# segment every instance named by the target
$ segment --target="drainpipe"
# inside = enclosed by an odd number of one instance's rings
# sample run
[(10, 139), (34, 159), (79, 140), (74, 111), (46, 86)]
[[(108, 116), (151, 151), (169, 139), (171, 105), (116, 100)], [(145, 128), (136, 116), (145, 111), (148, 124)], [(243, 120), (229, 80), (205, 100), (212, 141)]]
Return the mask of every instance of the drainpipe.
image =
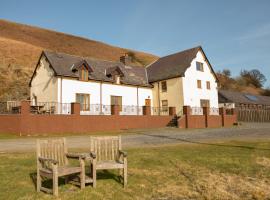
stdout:
[(139, 115), (139, 98), (138, 85), (137, 88), (137, 115)]
[(159, 81), (158, 84), (158, 113), (160, 116), (160, 90)]
[(62, 78), (61, 76), (61, 81), (60, 94), (60, 104), (61, 110), (60, 111), (62, 115)]
[(102, 80), (100, 83), (100, 114), (104, 113), (102, 111)]

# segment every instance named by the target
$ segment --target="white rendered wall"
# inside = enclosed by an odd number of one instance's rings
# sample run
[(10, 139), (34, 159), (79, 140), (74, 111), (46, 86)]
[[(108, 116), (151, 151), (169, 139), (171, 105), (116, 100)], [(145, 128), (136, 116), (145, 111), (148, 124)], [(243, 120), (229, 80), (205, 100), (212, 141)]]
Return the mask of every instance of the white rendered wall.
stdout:
[[(122, 96), (122, 106), (137, 106), (137, 102), (139, 106), (145, 105), (145, 99), (149, 98), (152, 100), (152, 88), (138, 88), (138, 91), (136, 86), (116, 85), (117, 84), (102, 83), (102, 105), (111, 105), (111, 96)], [(76, 93), (82, 93), (90, 95), (90, 104), (100, 104), (100, 82), (89, 81), (87, 82), (64, 78), (61, 80), (61, 78), (58, 78), (58, 101), (61, 102), (61, 90), (62, 92), (62, 103), (70, 103), (76, 101)], [(90, 112), (85, 111), (84, 114), (88, 114), (92, 112), (91, 108), (99, 108), (95, 106), (90, 108)], [(137, 98), (137, 90), (138, 92), (138, 101)], [(62, 81), (62, 90), (61, 87), (61, 83)], [(142, 111), (139, 112), (142, 113)]]
[[(76, 93), (80, 93), (89, 94), (90, 96), (90, 104), (99, 104), (100, 102), (100, 95), (99, 91), (100, 85), (98, 82), (87, 82), (70, 79), (63, 78), (62, 81), (62, 103), (67, 103), (76, 102)], [(61, 89), (58, 89), (59, 93), (58, 98), (59, 96), (59, 102), (61, 102)], [(61, 82), (61, 78), (58, 78), (59, 82)], [(59, 85), (59, 87), (61, 87), (61, 83), (57, 85)]]
[[(218, 96), (217, 85), (215, 77), (206, 61), (205, 62), (204, 57), (201, 51), (200, 50), (197, 54), (196, 58), (191, 62), (191, 66), (186, 70), (185, 75), (182, 79), (183, 83), (184, 105), (188, 105), (194, 107), (200, 107), (200, 101), (201, 99), (205, 99), (210, 101), (210, 107), (213, 107), (218, 108)], [(198, 71), (197, 72), (196, 66), (196, 61), (203, 63), (204, 68), (204, 72)], [(201, 80), (202, 89), (197, 88), (197, 80)], [(210, 84), (211, 88), (209, 91), (206, 87), (206, 81), (210, 81)]]

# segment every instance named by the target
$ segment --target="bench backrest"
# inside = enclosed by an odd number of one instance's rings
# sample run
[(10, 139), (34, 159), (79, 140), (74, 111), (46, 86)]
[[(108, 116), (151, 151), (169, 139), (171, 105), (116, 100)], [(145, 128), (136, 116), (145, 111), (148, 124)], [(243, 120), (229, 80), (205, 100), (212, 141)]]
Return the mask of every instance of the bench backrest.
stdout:
[(59, 162), (59, 166), (63, 166), (68, 164), (68, 160), (66, 156), (67, 150), (66, 142), (65, 138), (61, 138), (57, 139), (41, 139), (37, 140), (37, 157), (40, 157), (53, 159), (58, 161)]
[(101, 161), (118, 160), (119, 158), (119, 150), (121, 150), (122, 149), (121, 144), (121, 136), (103, 136), (99, 137), (90, 137), (90, 151), (95, 153), (97, 158), (97, 161)]

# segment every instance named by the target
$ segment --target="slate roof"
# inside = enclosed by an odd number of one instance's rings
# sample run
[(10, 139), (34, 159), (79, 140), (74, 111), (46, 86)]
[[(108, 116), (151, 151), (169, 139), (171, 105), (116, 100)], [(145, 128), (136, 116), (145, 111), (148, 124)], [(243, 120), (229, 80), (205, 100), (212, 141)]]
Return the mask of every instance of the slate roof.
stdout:
[[(83, 63), (90, 69), (89, 74), (89, 79), (92, 80), (110, 82), (114, 82), (113, 77), (108, 75), (108, 73), (112, 73), (113, 70), (117, 70), (121, 75), (121, 83), (124, 84), (138, 86), (149, 87), (153, 87), (151, 83), (172, 78), (184, 76), (185, 72), (190, 65), (192, 61), (197, 55), (198, 51), (202, 52), (212, 71), (216, 78), (216, 75), (205, 54), (201, 46), (199, 46), (173, 54), (160, 58), (145, 68), (138, 66), (128, 66), (119, 61), (120, 62), (115, 62), (95, 59), (93, 58), (85, 58), (68, 54), (49, 51), (43, 51), (42, 55), (44, 55), (47, 59), (54, 71), (57, 76), (62, 76), (78, 78), (79, 77), (78, 70), (79, 65)], [(30, 81), (30, 85), (33, 78), (35, 74), (35, 71)]]
[[(256, 95), (245, 93), (238, 92), (225, 90), (220, 90), (218, 91), (219, 101), (221, 103), (232, 103), (249, 104), (266, 105), (270, 105), (270, 97), (268, 96), (264, 96)], [(251, 97), (253, 98), (250, 98)], [(252, 100), (253, 99), (255, 100)]]
[(189, 68), (192, 61), (196, 56), (199, 50), (200, 51), (204, 54), (204, 55), (215, 77), (216, 75), (212, 67), (207, 59), (207, 58), (201, 46), (200, 46), (189, 49), (173, 54), (160, 58), (156, 61), (148, 66), (147, 69), (148, 79), (150, 83), (154, 82), (168, 79), (178, 77), (184, 76), (185, 71)]
[(147, 80), (145, 68), (137, 66), (126, 66), (120, 62), (115, 62), (93, 59), (95, 58), (84, 58), (67, 54), (48, 51), (43, 51), (43, 53), (46, 57), (57, 76), (61, 76), (78, 78), (79, 76), (78, 71), (71, 70), (79, 63), (83, 63), (85, 60), (92, 70), (89, 74), (89, 79), (92, 80), (102, 81), (109, 82), (114, 82), (113, 77), (106, 76), (106, 70), (108, 69), (119, 68), (124, 75), (121, 80), (122, 84), (133, 85), (138, 86), (151, 87)]

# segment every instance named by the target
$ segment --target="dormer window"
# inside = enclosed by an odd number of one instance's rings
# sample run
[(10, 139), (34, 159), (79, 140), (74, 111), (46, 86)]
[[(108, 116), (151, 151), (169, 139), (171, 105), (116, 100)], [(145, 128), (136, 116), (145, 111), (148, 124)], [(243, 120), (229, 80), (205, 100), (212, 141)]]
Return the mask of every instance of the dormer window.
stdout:
[(82, 65), (80, 72), (80, 80), (84, 81), (88, 81), (88, 77), (89, 73), (87, 69), (83, 66)]
[(121, 84), (121, 78), (124, 77), (124, 74), (120, 68), (121, 67), (116, 66), (115, 67), (111, 67), (106, 69), (105, 73), (107, 77), (111, 79), (111, 80), (115, 82), (115, 84)]
[(115, 82), (116, 84), (120, 84), (121, 82), (121, 80), (120, 75), (115, 75)]
[(93, 70), (88, 64), (86, 60), (82, 60), (78, 62), (73, 64), (71, 67), (72, 72), (78, 76), (79, 78), (79, 80), (84, 81), (88, 81), (89, 77), (89, 73), (93, 72)]

